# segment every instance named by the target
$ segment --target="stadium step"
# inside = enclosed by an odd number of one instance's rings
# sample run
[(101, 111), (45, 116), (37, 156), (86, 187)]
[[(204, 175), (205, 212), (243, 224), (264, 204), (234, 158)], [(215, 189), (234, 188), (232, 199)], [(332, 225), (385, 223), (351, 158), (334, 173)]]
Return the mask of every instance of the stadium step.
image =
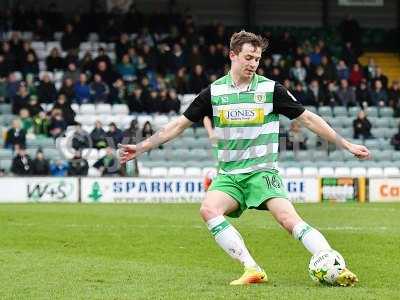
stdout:
[(390, 86), (393, 80), (400, 80), (400, 56), (396, 53), (373, 52), (366, 52), (358, 59), (362, 65), (367, 65), (370, 58), (374, 59), (376, 64), (381, 67), (382, 71), (384, 75), (388, 76)]

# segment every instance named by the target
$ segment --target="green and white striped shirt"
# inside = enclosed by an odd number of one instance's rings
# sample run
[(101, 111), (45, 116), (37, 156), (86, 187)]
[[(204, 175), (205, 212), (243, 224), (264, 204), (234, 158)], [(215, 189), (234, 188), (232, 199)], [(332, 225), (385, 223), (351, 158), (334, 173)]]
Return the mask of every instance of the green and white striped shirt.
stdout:
[(252, 80), (246, 91), (240, 90), (234, 85), (231, 75), (227, 75), (213, 82), (208, 89), (202, 91), (189, 107), (184, 114), (188, 119), (195, 122), (201, 120), (204, 115), (211, 115), (213, 120), (218, 141), (218, 151), (219, 173), (224, 174), (240, 174), (269, 169), (277, 169), (279, 139), (279, 113), (283, 114), (291, 118), (299, 116), (304, 110), (303, 106), (295, 100), (293, 96), (281, 85), (260, 75), (254, 75)]

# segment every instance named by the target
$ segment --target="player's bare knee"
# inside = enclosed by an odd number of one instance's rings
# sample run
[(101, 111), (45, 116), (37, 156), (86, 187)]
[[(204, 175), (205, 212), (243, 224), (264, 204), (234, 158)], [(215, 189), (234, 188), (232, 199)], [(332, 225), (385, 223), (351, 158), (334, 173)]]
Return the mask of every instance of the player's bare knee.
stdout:
[(203, 203), (200, 208), (200, 214), (203, 219), (204, 220), (206, 221), (212, 218), (214, 218), (222, 214), (221, 213), (216, 207), (214, 207)]

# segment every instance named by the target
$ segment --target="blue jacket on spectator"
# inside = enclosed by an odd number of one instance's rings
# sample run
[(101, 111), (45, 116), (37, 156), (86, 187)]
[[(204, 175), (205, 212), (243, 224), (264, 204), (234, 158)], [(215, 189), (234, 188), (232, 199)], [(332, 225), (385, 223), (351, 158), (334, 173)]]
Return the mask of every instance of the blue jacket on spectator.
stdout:
[(88, 84), (82, 84), (79, 82), (77, 82), (74, 87), (76, 98), (76, 99), (79, 104), (84, 103), (89, 101), (90, 97), (90, 88)]
[(61, 161), (57, 161), (59, 162), (53, 163), (50, 166), (50, 171), (52, 176), (57, 176), (61, 177), (63, 176), (67, 176), (68, 172), (68, 168), (69, 168), (67, 163)]

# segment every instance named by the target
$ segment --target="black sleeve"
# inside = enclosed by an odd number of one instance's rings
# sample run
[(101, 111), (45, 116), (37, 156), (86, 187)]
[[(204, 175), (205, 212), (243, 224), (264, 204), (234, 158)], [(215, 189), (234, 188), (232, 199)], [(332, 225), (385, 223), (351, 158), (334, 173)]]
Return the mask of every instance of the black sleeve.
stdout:
[(196, 97), (183, 114), (186, 118), (193, 122), (197, 122), (201, 121), (204, 117), (204, 116), (208, 116), (212, 119), (212, 115), (211, 95), (210, 86), (201, 91), (199, 95)]
[(278, 83), (275, 84), (273, 99), (273, 112), (278, 114), (282, 114), (290, 119), (294, 119), (300, 116), (305, 110), (305, 109), (301, 103), (297, 101), (294, 97), (285, 87)]

